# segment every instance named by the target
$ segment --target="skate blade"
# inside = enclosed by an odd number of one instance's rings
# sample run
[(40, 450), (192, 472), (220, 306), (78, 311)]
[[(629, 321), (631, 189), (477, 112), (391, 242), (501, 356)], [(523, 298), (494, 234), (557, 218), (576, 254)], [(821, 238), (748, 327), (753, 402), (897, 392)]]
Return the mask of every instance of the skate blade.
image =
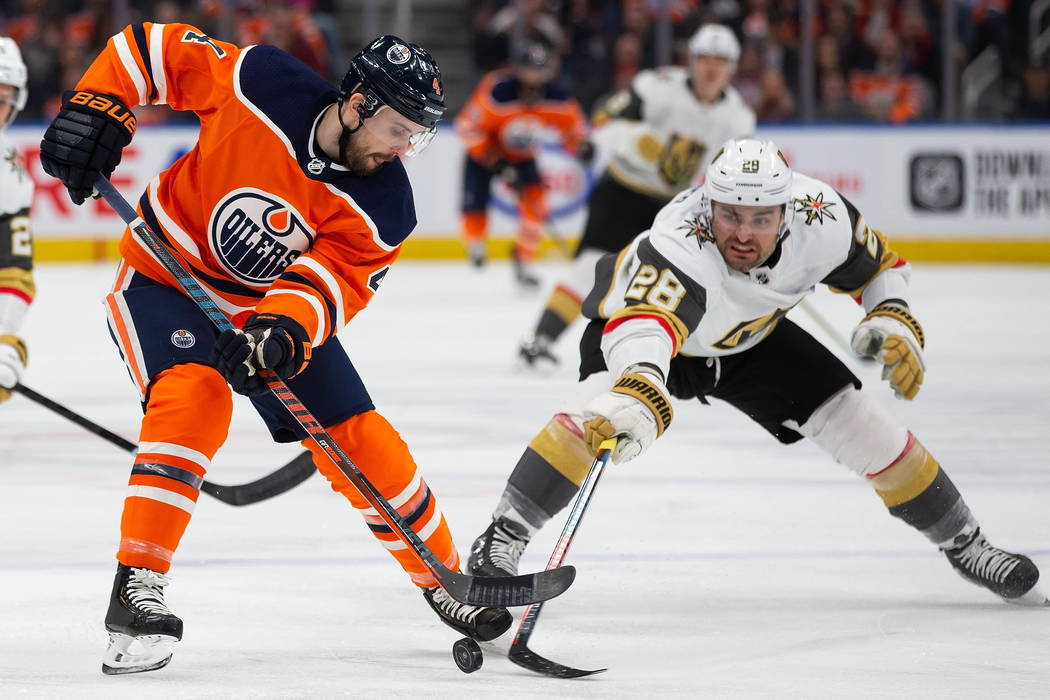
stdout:
[(162, 668), (170, 662), (174, 644), (178, 639), (169, 635), (147, 635), (135, 637), (111, 631), (109, 644), (104, 653), (102, 672), (107, 675), (117, 675), (146, 672)]
[(1039, 588), (1035, 586), (1024, 594), (1016, 598), (1004, 598), (1005, 601), (1014, 605), (1026, 607), (1050, 607), (1050, 600)]

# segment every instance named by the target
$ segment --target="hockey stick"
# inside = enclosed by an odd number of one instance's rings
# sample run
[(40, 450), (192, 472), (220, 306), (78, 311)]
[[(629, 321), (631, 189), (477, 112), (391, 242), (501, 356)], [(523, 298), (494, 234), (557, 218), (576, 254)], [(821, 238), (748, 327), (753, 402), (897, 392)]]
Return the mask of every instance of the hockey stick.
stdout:
[[(264, 369), (258, 372), (270, 390), (285, 406), (300, 425), (355, 487), (364, 498), (452, 598), (467, 604), (483, 606), (502, 606), (525, 605), (548, 599), (565, 591), (575, 578), (575, 568), (568, 567), (512, 577), (479, 578), (452, 571), (442, 563), (360, 470), (280, 378), (271, 370)], [(105, 177), (99, 174), (93, 185), (114, 210), (150, 249), (186, 293), (221, 331), (233, 329), (233, 325), (207, 293)]]
[[(233, 486), (217, 484), (203, 480), (200, 490), (229, 505), (240, 506), (253, 504), (273, 497), (290, 490), (310, 477), (315, 471), (310, 452), (304, 451), (291, 461), (277, 470), (253, 482)], [(132, 454), (137, 453), (138, 445), (95, 423), (89, 419), (21, 384), (16, 384), (13, 390)]]
[[(525, 611), (508, 652), (508, 658), (517, 665), (540, 674), (561, 678), (576, 678), (603, 672), (608, 669), (584, 670), (572, 668), (547, 659), (528, 648), (527, 644), (534, 629), (543, 604), (540, 602), (529, 606)], [(602, 442), (590, 469), (582, 484), (578, 495), (571, 509), (565, 525), (547, 565), (548, 569), (559, 566), (567, 554), (597, 484), (617, 443), (617, 439), (613, 437)]]
[(848, 356), (860, 361), (869, 361), (874, 358), (865, 357), (858, 355), (853, 350), (849, 343), (835, 327), (809, 304), (807, 300), (804, 299), (799, 302), (797, 306), (810, 317), (833, 342)]

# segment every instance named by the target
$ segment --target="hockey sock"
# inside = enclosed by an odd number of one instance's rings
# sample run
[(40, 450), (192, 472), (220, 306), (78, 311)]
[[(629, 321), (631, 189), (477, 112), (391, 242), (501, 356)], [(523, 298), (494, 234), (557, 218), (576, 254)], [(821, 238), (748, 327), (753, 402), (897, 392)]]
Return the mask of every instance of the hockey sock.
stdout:
[[(328, 432), (361, 471), (420, 538), (447, 567), (454, 571), (459, 569), (459, 557), (446, 521), (434, 495), (420, 474), (407, 446), (389, 422), (375, 411), (366, 411), (329, 428)], [(324, 452), (311, 441), (302, 442), (312, 453), (319, 470), (331, 483), (333, 490), (344, 495), (361, 514), (374, 535), (401, 565), (419, 587), (437, 586), (436, 580), (372, 507)]]
[(538, 529), (572, 500), (586, 475), (593, 460), (584, 443), (581, 429), (566, 414), (558, 414), (551, 419), (529, 443), (512, 473), (496, 516), (504, 515), (499, 510), (512, 507), (531, 529)]
[(945, 549), (964, 543), (979, 526), (956, 487), (931, 454), (909, 432), (906, 446), (896, 460), (880, 472), (867, 476), (891, 514), (918, 530), (940, 548)]
[(481, 211), (467, 211), (462, 214), (461, 230), (463, 239), (468, 245), (483, 242), (487, 235), (487, 217), (485, 212)]
[(121, 521), (121, 539), (117, 559), (122, 564), (167, 573), (174, 553), (189, 522), (199, 495), (199, 488), (215, 453), (226, 439), (232, 413), (231, 393), (224, 379), (213, 368), (198, 364), (181, 364), (161, 372), (152, 382), (141, 427), (138, 450), (130, 478)]
[(580, 315), (582, 300), (564, 285), (560, 284), (555, 287), (547, 301), (546, 306), (536, 326), (534, 333), (536, 337), (544, 336), (551, 341), (556, 340)]

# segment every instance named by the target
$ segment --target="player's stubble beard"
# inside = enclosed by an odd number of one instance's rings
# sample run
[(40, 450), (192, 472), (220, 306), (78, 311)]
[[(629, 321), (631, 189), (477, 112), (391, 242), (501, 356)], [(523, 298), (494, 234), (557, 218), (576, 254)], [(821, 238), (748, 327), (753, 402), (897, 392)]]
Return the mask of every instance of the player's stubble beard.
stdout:
[[(392, 154), (386, 157), (379, 153), (369, 151), (367, 145), (363, 143), (363, 137), (358, 135), (364, 125), (364, 115), (359, 113), (359, 124), (351, 130), (342, 120), (341, 110), (339, 116), (340, 120), (341, 130), (338, 143), (339, 153), (339, 162), (353, 174), (359, 176), (366, 176), (374, 173), (394, 158), (397, 154)], [(375, 159), (383, 161), (376, 164)], [(336, 109), (341, 109), (341, 103)]]

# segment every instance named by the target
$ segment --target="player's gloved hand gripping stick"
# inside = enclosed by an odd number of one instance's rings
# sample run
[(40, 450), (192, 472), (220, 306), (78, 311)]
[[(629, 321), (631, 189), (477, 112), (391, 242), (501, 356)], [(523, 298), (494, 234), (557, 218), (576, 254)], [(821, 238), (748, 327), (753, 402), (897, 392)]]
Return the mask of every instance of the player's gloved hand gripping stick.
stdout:
[[(547, 570), (560, 566), (567, 554), (579, 525), (592, 497), (595, 488), (607, 464), (617, 445), (618, 438), (614, 437), (605, 440), (600, 444), (596, 456), (573, 504), (565, 525), (547, 564)], [(546, 659), (528, 648), (527, 643), (534, 629), (543, 603), (532, 604), (526, 609), (517, 629), (507, 657), (517, 665), (540, 674), (561, 678), (577, 678), (602, 672), (608, 669), (584, 670), (572, 668)]]
[[(291, 413), (309, 435), (348, 479), (391, 529), (408, 547), (452, 598), (464, 603), (480, 606), (519, 606), (538, 602), (557, 596), (570, 586), (575, 576), (575, 569), (569, 566), (512, 577), (475, 577), (450, 570), (439, 560), (296, 397), (283, 380), (271, 370), (263, 369), (258, 373), (266, 385)], [(149, 248), (185, 291), (221, 332), (236, 328), (210, 297), (106, 178), (100, 174), (94, 182), (95, 189)]]

